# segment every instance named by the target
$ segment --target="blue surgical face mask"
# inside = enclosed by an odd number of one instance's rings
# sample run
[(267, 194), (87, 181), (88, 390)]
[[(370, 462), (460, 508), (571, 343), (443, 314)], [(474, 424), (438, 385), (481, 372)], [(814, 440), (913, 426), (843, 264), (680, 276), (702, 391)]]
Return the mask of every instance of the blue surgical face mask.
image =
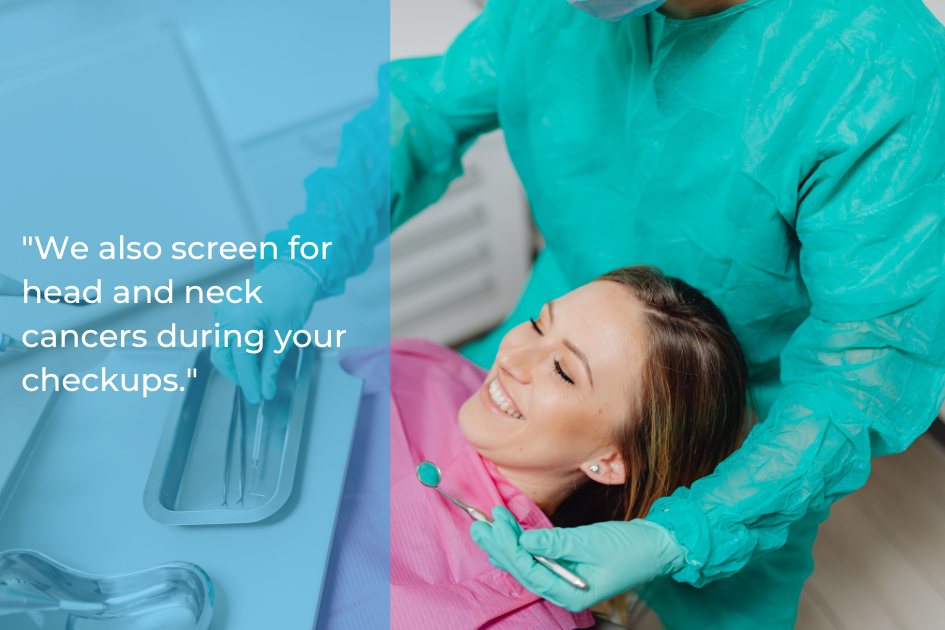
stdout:
[(594, 17), (609, 21), (617, 21), (623, 18), (647, 14), (655, 10), (665, 2), (665, 0), (567, 0), (570, 4), (582, 11)]

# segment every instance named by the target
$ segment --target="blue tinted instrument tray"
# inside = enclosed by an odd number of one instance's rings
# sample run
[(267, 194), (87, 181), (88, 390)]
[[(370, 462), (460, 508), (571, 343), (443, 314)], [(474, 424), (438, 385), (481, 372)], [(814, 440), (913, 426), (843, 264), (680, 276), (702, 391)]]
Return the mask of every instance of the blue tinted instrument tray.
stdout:
[(265, 404), (257, 468), (252, 465), (259, 405), (250, 405), (243, 400), (241, 427), (231, 433), (235, 386), (212, 366), (209, 348), (193, 352), (187, 362), (195, 371), (183, 391), (179, 390), (171, 404), (144, 494), (144, 505), (147, 512), (157, 522), (174, 525), (198, 525), (252, 523), (270, 517), (285, 504), (292, 490), (311, 382), (317, 375), (319, 365), (312, 347), (301, 349), (293, 347), (288, 353), (278, 372), (276, 396)]

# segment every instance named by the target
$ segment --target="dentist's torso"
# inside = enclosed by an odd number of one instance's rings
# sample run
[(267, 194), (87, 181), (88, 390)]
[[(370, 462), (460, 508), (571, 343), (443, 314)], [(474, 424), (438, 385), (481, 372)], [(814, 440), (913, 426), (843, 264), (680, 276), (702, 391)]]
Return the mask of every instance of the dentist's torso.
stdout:
[[(868, 191), (854, 170), (888, 129), (882, 128), (913, 107), (914, 93), (904, 93), (903, 41), (918, 40), (927, 25), (917, 2), (896, 3), (890, 14), (867, 3), (791, 0), (751, 0), (719, 15), (682, 22), (670, 21), (657, 14), (610, 23), (586, 16), (561, 1), (524, 0), (512, 17), (499, 84), (499, 120), (547, 246), (544, 263), (538, 266), (524, 301), (538, 304), (554, 295), (541, 296), (542, 287), (566, 284), (573, 288), (613, 268), (629, 264), (651, 264), (700, 288), (722, 308), (743, 345), (756, 378), (776, 375), (779, 355), (796, 327), (810, 314), (811, 302), (801, 271), (805, 264), (855, 265), (860, 252), (829, 252), (805, 263), (800, 245), (808, 234), (820, 250), (815, 233), (825, 217), (849, 216), (860, 203), (872, 205), (897, 187), (891, 172), (870, 173)], [(913, 68), (918, 76), (935, 70), (921, 57)], [(836, 275), (841, 282), (855, 270), (851, 268)]]

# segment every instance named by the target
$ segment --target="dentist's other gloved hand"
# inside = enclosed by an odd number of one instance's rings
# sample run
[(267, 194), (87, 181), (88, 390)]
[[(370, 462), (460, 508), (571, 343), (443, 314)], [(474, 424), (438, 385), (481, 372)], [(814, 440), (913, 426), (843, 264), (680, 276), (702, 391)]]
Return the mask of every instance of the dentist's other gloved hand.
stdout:
[[(471, 527), (472, 538), (488, 555), (492, 565), (511, 574), (530, 591), (572, 612), (581, 611), (660, 576), (672, 574), (683, 566), (685, 552), (662, 526), (640, 519), (623, 522), (607, 522), (573, 528), (540, 529), (524, 531), (509, 511), (503, 507), (495, 507), (492, 514), (496, 522), (491, 526), (477, 521)], [(588, 582), (588, 590), (577, 589), (534, 560), (532, 554), (556, 560)]]
[[(262, 286), (258, 294), (263, 303), (237, 304), (222, 302), (214, 307), (214, 319), (221, 330), (238, 330), (244, 342), (241, 347), (215, 347), (211, 354), (212, 363), (224, 375), (242, 388), (247, 401), (253, 404), (258, 403), (261, 396), (269, 400), (275, 395), (275, 377), (289, 348), (278, 354), (272, 351), (280, 347), (274, 331), (278, 330), (284, 339), (289, 332), (301, 329), (307, 320), (318, 294), (318, 289), (315, 279), (303, 269), (291, 263), (274, 262), (251, 278), (251, 286)], [(262, 330), (265, 344), (262, 352), (254, 354), (245, 343), (245, 334), (253, 330)]]

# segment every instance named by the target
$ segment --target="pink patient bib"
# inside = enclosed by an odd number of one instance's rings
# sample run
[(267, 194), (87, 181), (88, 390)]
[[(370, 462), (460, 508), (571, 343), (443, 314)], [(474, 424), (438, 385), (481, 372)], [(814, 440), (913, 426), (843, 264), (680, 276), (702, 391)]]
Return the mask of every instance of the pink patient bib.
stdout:
[(458, 412), (462, 404), (480, 387), (487, 373), (452, 351), (430, 342), (418, 340), (393, 340), (391, 348), (391, 627), (396, 630), (541, 630), (587, 628), (594, 624), (589, 612), (571, 613), (530, 593), (508, 574), (490, 566), (486, 555), (470, 539), (471, 518), (434, 490), (420, 485), (415, 473), (416, 465), (428, 459), (438, 465), (444, 475), (440, 488), (463, 502), (489, 513), (495, 505), (505, 505), (526, 529), (551, 527), (550, 521), (530, 499), (499, 475), (494, 465), (483, 458), (466, 442), (458, 426)]

